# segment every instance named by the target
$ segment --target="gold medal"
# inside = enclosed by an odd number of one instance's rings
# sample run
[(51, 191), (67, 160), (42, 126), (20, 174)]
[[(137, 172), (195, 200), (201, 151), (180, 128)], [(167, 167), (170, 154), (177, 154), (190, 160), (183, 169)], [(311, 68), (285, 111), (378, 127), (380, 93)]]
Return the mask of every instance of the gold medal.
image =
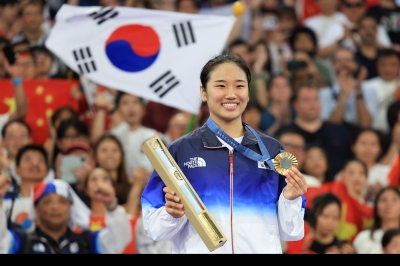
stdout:
[(297, 160), (295, 156), (288, 152), (283, 152), (279, 154), (274, 158), (274, 165), (275, 169), (278, 173), (282, 175), (286, 175), (292, 166), (297, 168), (298, 164)]

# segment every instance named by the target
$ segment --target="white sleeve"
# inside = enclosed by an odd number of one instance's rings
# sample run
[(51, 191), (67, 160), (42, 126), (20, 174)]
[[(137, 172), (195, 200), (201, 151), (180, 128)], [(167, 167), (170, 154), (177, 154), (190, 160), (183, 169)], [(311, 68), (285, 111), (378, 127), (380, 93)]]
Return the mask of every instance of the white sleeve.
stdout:
[(182, 229), (188, 220), (187, 216), (185, 215), (180, 218), (174, 218), (169, 214), (165, 211), (165, 205), (157, 209), (153, 208), (149, 208), (146, 212), (143, 213), (143, 225), (146, 232), (147, 236), (155, 241), (170, 240)]
[(0, 208), (0, 254), (8, 254), (13, 241), (12, 235), (10, 233), (7, 228), (7, 223), (6, 214), (4, 209), (1, 205)]
[(279, 198), (278, 203), (278, 215), (279, 231), (281, 240), (288, 241), (292, 241), (301, 240), (304, 236), (304, 214), (305, 210), (302, 205), (303, 201), (301, 196), (293, 200), (289, 200), (283, 197), (283, 190)]
[(171, 252), (171, 241), (155, 241), (149, 238), (146, 233), (143, 226), (143, 219), (139, 218), (136, 229), (136, 245), (137, 253), (140, 254), (170, 254)]
[(132, 239), (132, 233), (130, 220), (128, 215), (125, 210), (122, 206), (118, 206), (113, 212), (107, 212), (106, 217), (106, 227), (100, 231), (98, 238), (99, 251), (103, 254), (121, 254)]
[(320, 89), (319, 93), (319, 97), (321, 104), (320, 114), (320, 118), (324, 121), (328, 120), (335, 109), (337, 105), (336, 101), (333, 100), (332, 91), (330, 87), (325, 87)]
[(376, 35), (377, 40), (382, 46), (386, 48), (390, 48), (392, 44), (392, 43), (389, 36), (388, 35), (385, 29), (382, 25), (378, 25), (377, 28), (377, 37)]

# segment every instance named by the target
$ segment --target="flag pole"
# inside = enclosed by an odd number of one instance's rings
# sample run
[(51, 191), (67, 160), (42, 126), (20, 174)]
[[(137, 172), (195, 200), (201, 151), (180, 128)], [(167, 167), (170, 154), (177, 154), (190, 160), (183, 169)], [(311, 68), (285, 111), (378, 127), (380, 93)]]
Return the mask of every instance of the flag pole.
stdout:
[(189, 133), (192, 129), (194, 124), (195, 118), (196, 120), (196, 115), (194, 114), (192, 114), (189, 122), (187, 127), (185, 131), (185, 134)]

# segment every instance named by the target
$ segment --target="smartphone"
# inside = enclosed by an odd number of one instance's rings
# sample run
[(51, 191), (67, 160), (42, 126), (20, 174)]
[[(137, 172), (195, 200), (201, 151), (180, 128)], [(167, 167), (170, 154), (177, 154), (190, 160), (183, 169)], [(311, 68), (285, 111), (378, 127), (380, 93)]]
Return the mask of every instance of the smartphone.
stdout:
[(82, 156), (74, 155), (63, 155), (61, 159), (61, 179), (69, 183), (70, 184), (76, 184), (80, 182), (80, 179), (74, 175), (74, 170), (79, 167), (85, 164), (86, 162), (86, 158)]
[(289, 71), (297, 70), (302, 69), (308, 68), (307, 67), (307, 63), (303, 61), (302, 61), (293, 60), (288, 62), (288, 66), (287, 67)]
[(14, 64), (16, 60), (15, 54), (13, 50), (13, 46), (12, 45), (8, 45), (8, 46), (3, 47), (3, 51), (7, 59), (9, 64), (11, 65), (15, 65)]
[(272, 17), (268, 17), (263, 20), (262, 27), (263, 30), (274, 30), (278, 27), (278, 23), (279, 21), (277, 17), (273, 16)]

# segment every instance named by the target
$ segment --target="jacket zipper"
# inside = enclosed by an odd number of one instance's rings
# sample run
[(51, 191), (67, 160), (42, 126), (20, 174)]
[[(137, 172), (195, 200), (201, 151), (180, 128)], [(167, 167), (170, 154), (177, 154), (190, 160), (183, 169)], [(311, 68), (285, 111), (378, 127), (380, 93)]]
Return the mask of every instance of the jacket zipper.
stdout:
[(230, 170), (230, 218), (231, 236), (231, 240), (232, 254), (234, 254), (234, 244), (233, 225), (233, 151), (229, 151)]
[[(234, 254), (234, 246), (233, 227), (233, 149), (232, 151), (228, 149), (229, 151), (229, 155), (230, 171), (229, 175), (230, 181), (230, 215), (231, 241), (232, 254)], [(205, 146), (207, 148), (211, 149), (228, 148), (225, 146), (213, 147)]]

